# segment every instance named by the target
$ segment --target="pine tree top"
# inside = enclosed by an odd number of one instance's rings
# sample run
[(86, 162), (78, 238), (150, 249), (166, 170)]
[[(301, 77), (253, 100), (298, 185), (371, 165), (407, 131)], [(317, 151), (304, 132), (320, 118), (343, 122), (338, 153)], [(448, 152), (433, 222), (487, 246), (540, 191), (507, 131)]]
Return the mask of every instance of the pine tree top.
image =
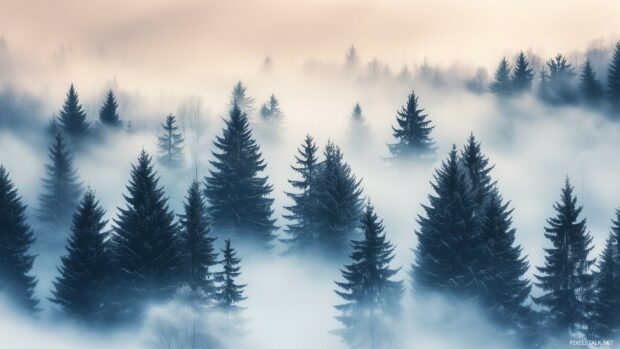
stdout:
[(106, 93), (106, 98), (102, 106), (101, 105), (99, 116), (102, 123), (108, 126), (120, 126), (121, 124), (120, 117), (118, 113), (118, 104), (115, 96), (112, 90), (109, 90), (107, 94)]
[(494, 80), (489, 87), (491, 91), (497, 95), (501, 96), (505, 96), (509, 95), (512, 91), (512, 87), (510, 75), (510, 66), (508, 62), (504, 56), (498, 66), (495, 73)]
[(255, 100), (247, 95), (247, 89), (240, 79), (234, 86), (231, 95), (231, 108), (236, 104), (244, 113), (249, 114), (254, 113), (254, 106)]
[(435, 146), (430, 136), (431, 132), (434, 128), (427, 114), (423, 114), (424, 110), (418, 107), (418, 98), (413, 90), (408, 97), (406, 105), (401, 108), (397, 113), (397, 126), (392, 126), (393, 134), (398, 143), (388, 144), (390, 151), (395, 158), (409, 158), (413, 157), (424, 158), (433, 157), (435, 153)]
[(514, 91), (519, 92), (525, 91), (530, 89), (531, 87), (533, 76), (533, 70), (530, 65), (522, 50), (517, 57), (512, 77), (512, 83)]
[(89, 129), (89, 125), (86, 119), (86, 115), (79, 101), (79, 98), (73, 84), (71, 84), (62, 109), (59, 113), (58, 118), (59, 123), (68, 134), (73, 135), (82, 135), (87, 133)]
[(610, 64), (609, 63), (608, 74), (607, 91), (611, 101), (613, 103), (616, 105), (620, 105), (620, 41), (616, 43)]
[(225, 240), (225, 247), (221, 250), (223, 257), (221, 261), (223, 270), (216, 275), (216, 279), (219, 283), (217, 294), (218, 307), (227, 312), (233, 312), (242, 309), (237, 305), (248, 298), (243, 295), (246, 285), (237, 283), (236, 279), (241, 275), (240, 266), (241, 259), (236, 256), (236, 251), (232, 248), (230, 239), (229, 238)]

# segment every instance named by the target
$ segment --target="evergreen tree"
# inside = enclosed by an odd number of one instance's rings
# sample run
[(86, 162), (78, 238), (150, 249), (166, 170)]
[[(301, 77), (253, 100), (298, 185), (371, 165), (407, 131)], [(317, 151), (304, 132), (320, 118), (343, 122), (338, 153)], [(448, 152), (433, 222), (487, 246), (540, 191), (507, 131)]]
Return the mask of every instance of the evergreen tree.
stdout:
[(67, 254), (61, 258), (62, 265), (58, 269), (60, 274), (53, 283), (54, 289), (50, 300), (59, 306), (63, 312), (73, 319), (94, 323), (103, 321), (105, 314), (106, 283), (108, 279), (110, 270), (109, 256), (106, 249), (104, 228), (107, 222), (103, 219), (105, 213), (92, 191), (88, 190), (83, 196), (74, 216), (71, 230), (71, 234), (66, 247)]
[(507, 58), (502, 58), (495, 73), (494, 80), (489, 87), (491, 91), (495, 94), (499, 96), (509, 96), (512, 92), (512, 86), (510, 74), (510, 67), (506, 59)]
[(353, 237), (359, 222), (362, 212), (362, 197), (361, 180), (357, 180), (352, 173), (349, 165), (344, 161), (342, 153), (337, 146), (330, 142), (326, 146), (324, 153), (325, 160), (319, 165), (315, 180), (311, 183), (308, 203), (309, 215), (313, 221), (313, 241), (303, 246), (308, 250), (315, 249), (322, 253), (336, 258), (341, 257), (348, 248), (348, 243)]
[(73, 160), (65, 144), (61, 134), (57, 133), (55, 137), (54, 142), (49, 149), (49, 155), (50, 163), (45, 165), (47, 174), (43, 181), (44, 193), (39, 196), (39, 204), (38, 217), (42, 222), (54, 225), (58, 227), (66, 225), (69, 223), (71, 216), (78, 204), (82, 190), (76, 171), (73, 167)]
[(411, 158), (425, 158), (434, 157), (435, 153), (434, 143), (429, 135), (435, 126), (430, 126), (431, 122), (427, 114), (423, 114), (424, 109), (418, 109), (418, 98), (413, 91), (408, 97), (407, 103), (397, 114), (397, 127), (392, 127), (394, 136), (398, 143), (388, 145), (391, 153), (393, 157), (402, 159)]
[(595, 260), (587, 258), (592, 249), (591, 245), (592, 237), (586, 231), (586, 219), (578, 220), (582, 207), (577, 205), (577, 200), (573, 193), (573, 189), (567, 177), (559, 201), (555, 203), (556, 216), (548, 219), (545, 236), (552, 242), (553, 247), (545, 249), (545, 263), (543, 267), (538, 267), (537, 284), (544, 292), (542, 296), (533, 298), (534, 302), (545, 308), (545, 326), (551, 334), (566, 338), (573, 331), (582, 329), (587, 323), (589, 297), (591, 296), (592, 280), (590, 269)]
[(604, 93), (602, 85), (597, 79), (589, 60), (585, 64), (582, 70), (580, 77), (580, 82), (579, 87), (581, 95), (585, 102), (591, 104), (595, 104), (601, 101), (604, 96)]
[(345, 59), (345, 70), (350, 73), (355, 71), (355, 70), (359, 68), (360, 64), (360, 59), (356, 49), (353, 45), (347, 51)]
[(271, 218), (273, 212), (272, 207), (273, 199), (268, 197), (272, 190), (272, 186), (267, 183), (268, 178), (257, 175), (266, 168), (260, 149), (253, 138), (246, 115), (235, 103), (231, 110), (222, 136), (218, 136), (214, 144), (219, 151), (213, 153), (215, 160), (210, 162), (214, 168), (206, 179), (205, 192), (210, 208), (210, 213), (214, 229), (224, 235), (231, 235), (268, 247), (274, 238), (275, 220)]
[(436, 172), (435, 181), (432, 185), (435, 195), (429, 195), (429, 206), (423, 205), (425, 216), (420, 215), (417, 220), (421, 228), (416, 233), (418, 240), (417, 246), (415, 250), (416, 260), (412, 268), (412, 278), (414, 288), (422, 292), (437, 291), (460, 297), (473, 297), (481, 287), (476, 272), (472, 267), (479, 259), (479, 254), (480, 239), (478, 231), (478, 221), (475, 214), (477, 205), (469, 181), (466, 170), (460, 164), (455, 145), (447, 158)]
[(231, 241), (229, 238), (225, 240), (225, 248), (221, 250), (223, 257), (221, 261), (223, 270), (215, 275), (218, 285), (216, 293), (217, 307), (228, 315), (237, 313), (242, 309), (238, 304), (247, 298), (243, 294), (246, 285), (237, 283), (237, 279), (241, 274), (239, 265), (242, 260), (236, 256), (236, 252), (231, 246)]
[(165, 123), (161, 124), (162, 128), (162, 133), (158, 137), (159, 161), (165, 166), (171, 168), (177, 168), (183, 164), (183, 147), (184, 139), (182, 135), (178, 130), (178, 126), (176, 124), (176, 118), (172, 115), (167, 115)]
[(370, 138), (370, 131), (361, 107), (359, 103), (356, 103), (351, 114), (350, 119), (349, 135), (351, 148), (352, 150), (360, 152), (367, 148), (368, 142)]
[(115, 233), (112, 240), (113, 261), (117, 272), (116, 279), (115, 301), (120, 315), (137, 316), (141, 305), (149, 301), (166, 299), (176, 289), (179, 276), (180, 259), (177, 231), (173, 213), (169, 210), (166, 197), (151, 163), (151, 157), (143, 150), (136, 165), (132, 165), (131, 176), (127, 189), (129, 195), (125, 195), (126, 207), (120, 211), (115, 223)]
[(515, 66), (514, 68), (511, 83), (512, 81), (512, 91), (518, 93), (531, 90), (531, 88), (533, 77), (533, 71), (530, 67), (530, 65), (524, 53), (521, 51), (517, 57)]
[(78, 136), (86, 134), (89, 130), (89, 125), (86, 119), (86, 114), (83, 109), (81, 104), (79, 102), (79, 97), (72, 83), (68, 92), (62, 109), (59, 113), (58, 118), (60, 125), (67, 134), (74, 136)]
[(33, 233), (25, 215), (26, 207), (23, 203), (13, 183), (10, 179), (8, 171), (0, 165), (0, 293), (5, 295), (20, 308), (33, 312), (37, 310), (38, 301), (34, 296), (34, 291), (37, 281), (35, 277), (30, 274), (35, 257), (28, 252), (34, 241)]
[(106, 99), (100, 109), (99, 116), (102, 123), (107, 126), (120, 127), (122, 124), (120, 117), (118, 113), (118, 105), (114, 93), (110, 89), (106, 95)]
[(290, 167), (300, 175), (300, 179), (288, 181), (296, 192), (287, 192), (286, 194), (293, 202), (293, 204), (284, 208), (289, 212), (283, 216), (290, 222), (285, 229), (290, 238), (282, 240), (289, 244), (289, 251), (292, 252), (299, 250), (315, 239), (314, 220), (309, 211), (311, 195), (311, 187), (315, 179), (318, 165), (317, 153), (318, 149), (312, 137), (307, 135), (304, 142), (298, 150), (298, 155), (295, 156), (296, 165)]
[(550, 101), (551, 99), (551, 93), (549, 83), (549, 75), (547, 72), (545, 67), (542, 67), (540, 73), (540, 80), (538, 88), (537, 94), (540, 99), (544, 101)]
[(337, 318), (345, 328), (337, 331), (352, 348), (387, 348), (391, 338), (390, 330), (394, 327), (387, 321), (399, 318), (401, 310), (400, 302), (404, 289), (402, 281), (392, 280), (399, 270), (390, 268), (390, 264), (394, 257), (394, 246), (387, 240), (382, 223), (376, 215), (372, 206), (368, 204), (361, 220), (360, 227), (364, 234), (364, 239), (352, 242), (351, 264), (346, 265), (342, 271), (344, 282), (335, 282), (340, 289), (335, 292), (346, 302), (335, 307), (342, 313)]
[(609, 100), (614, 107), (620, 108), (620, 42), (616, 43), (614, 52), (609, 67), (608, 71), (607, 92)]
[(549, 69), (549, 81), (548, 79), (549, 102), (554, 103), (574, 103), (577, 99), (577, 93), (574, 84), (574, 79), (575, 73), (573, 68), (561, 54), (557, 54), (555, 58), (551, 59), (547, 62), (547, 66)]
[(246, 87), (243, 85), (242, 81), (238, 81), (233, 88), (231, 96), (230, 108), (233, 109), (236, 104), (240, 110), (247, 115), (249, 115), (253, 113), (255, 109), (254, 104), (255, 100), (247, 95), (246, 91)]
[(261, 106), (260, 113), (261, 117), (265, 120), (272, 121), (278, 121), (282, 119), (284, 115), (280, 108), (280, 104), (277, 98), (272, 94), (269, 98), (269, 100)]
[(184, 205), (185, 213), (180, 217), (181, 233), (180, 237), (183, 255), (182, 274), (183, 279), (188, 283), (192, 291), (199, 294), (201, 299), (211, 300), (215, 291), (213, 267), (217, 264), (217, 254), (214, 247), (215, 238), (211, 236), (211, 230), (206, 211), (206, 205), (203, 198), (199, 182), (193, 182), (189, 188), (187, 197)]
[(490, 177), (490, 171), (495, 167), (489, 165), (489, 159), (481, 152), (481, 145), (471, 133), (461, 153), (461, 158), (467, 172), (470, 182), (472, 192), (478, 209), (481, 210), (492, 191), (495, 184)]
[[(620, 256), (618, 248), (617, 232), (618, 230), (618, 221), (614, 221), (615, 226), (614, 230), (607, 240), (605, 248), (599, 261), (598, 272), (596, 276), (595, 293), (592, 311), (588, 328), (588, 338), (603, 340), (611, 340), (620, 338)], [(620, 217), (620, 213), (617, 213), (617, 217)]]

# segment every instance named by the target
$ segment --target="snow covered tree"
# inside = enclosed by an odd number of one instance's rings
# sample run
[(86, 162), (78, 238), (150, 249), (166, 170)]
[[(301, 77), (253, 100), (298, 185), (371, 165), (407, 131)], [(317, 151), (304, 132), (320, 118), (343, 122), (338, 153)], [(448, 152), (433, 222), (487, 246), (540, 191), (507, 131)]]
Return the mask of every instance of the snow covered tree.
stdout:
[(100, 120), (104, 125), (114, 127), (118, 127), (123, 126), (118, 113), (118, 105), (114, 93), (110, 89), (106, 95), (106, 99), (100, 109), (99, 116)]
[[(606, 242), (606, 246), (600, 258), (598, 266), (598, 271), (596, 275), (594, 300), (592, 306), (592, 312), (590, 316), (588, 330), (588, 338), (602, 340), (611, 340), (620, 338), (620, 255), (618, 245), (618, 231), (620, 231), (618, 224), (619, 220), (615, 220), (615, 226)], [(616, 212), (616, 216), (620, 219), (620, 212)]]
[(161, 124), (162, 128), (161, 134), (158, 136), (158, 140), (159, 162), (163, 165), (169, 168), (176, 169), (183, 164), (183, 147), (184, 139), (176, 124), (176, 118), (172, 115), (167, 115), (165, 123)]
[(614, 52), (609, 67), (608, 71), (607, 92), (608, 97), (611, 104), (618, 109), (620, 109), (620, 42), (616, 43)]
[(603, 86), (596, 78), (595, 72), (593, 70), (589, 60), (584, 64), (580, 77), (579, 90), (580, 90), (581, 96), (584, 101), (589, 104), (595, 104), (599, 102), (603, 99), (604, 95)]
[(181, 258), (179, 248), (177, 226), (174, 222), (174, 215), (169, 209), (163, 188), (159, 184), (159, 179), (151, 163), (153, 159), (143, 150), (138, 159), (138, 163), (132, 166), (130, 182), (127, 188), (128, 194), (124, 196), (127, 206), (121, 209), (115, 222), (114, 235), (111, 241), (114, 268), (117, 272), (115, 286), (115, 302), (120, 315), (134, 317), (138, 315), (141, 307), (145, 302), (163, 300), (170, 296), (178, 285)]
[(68, 135), (75, 136), (79, 136), (87, 134), (89, 130), (89, 124), (86, 120), (86, 114), (83, 109), (81, 104), (79, 102), (79, 97), (72, 83), (68, 92), (62, 109), (59, 113), (58, 118), (59, 123), (62, 128)]
[(78, 179), (77, 173), (73, 166), (73, 160), (67, 148), (62, 135), (58, 132), (54, 138), (54, 142), (49, 148), (49, 155), (50, 163), (46, 165), (46, 176), (43, 180), (44, 193), (39, 196), (38, 219), (44, 223), (57, 227), (69, 226), (71, 216), (78, 204), (82, 190), (82, 186)]
[(246, 285), (237, 283), (237, 278), (241, 275), (240, 266), (241, 259), (236, 256), (236, 252), (231, 246), (231, 241), (229, 238), (225, 240), (225, 247), (221, 250), (223, 258), (221, 262), (223, 270), (215, 275), (218, 285), (216, 291), (216, 300), (217, 308), (222, 311), (228, 316), (237, 314), (242, 309), (239, 305), (243, 300), (248, 299), (243, 295)]
[(418, 109), (418, 98), (413, 91), (408, 97), (407, 103), (397, 114), (397, 127), (392, 126), (394, 136), (397, 142), (393, 144), (388, 144), (389, 149), (393, 157), (398, 159), (425, 158), (431, 158), (435, 156), (435, 147), (430, 135), (434, 127), (429, 125), (432, 123), (427, 114), (423, 114), (424, 109)]
[(286, 195), (293, 201), (292, 205), (284, 207), (289, 212), (283, 216), (290, 222), (286, 228), (286, 232), (289, 236), (289, 238), (282, 240), (289, 245), (289, 252), (297, 252), (315, 239), (314, 220), (311, 215), (309, 208), (311, 196), (311, 187), (315, 179), (318, 166), (318, 162), (317, 153), (318, 149), (312, 137), (308, 134), (298, 151), (298, 155), (295, 156), (296, 165), (290, 167), (299, 174), (300, 178), (295, 180), (288, 181), (296, 192), (286, 192)]
[(346, 302), (335, 306), (341, 313), (337, 318), (344, 327), (336, 332), (353, 348), (389, 348), (393, 334), (393, 322), (398, 319), (401, 312), (400, 302), (404, 291), (403, 283), (393, 279), (400, 269), (389, 268), (394, 256), (394, 246), (387, 240), (382, 223), (375, 213), (372, 205), (367, 204), (365, 212), (361, 220), (360, 226), (364, 235), (364, 239), (352, 241), (351, 264), (345, 265), (342, 274), (344, 281), (335, 283), (341, 289), (335, 292)]
[(512, 83), (510, 75), (511, 73), (509, 64), (506, 58), (502, 58), (495, 73), (494, 79), (489, 87), (491, 92), (499, 96), (509, 96), (512, 92)]
[(271, 121), (280, 121), (284, 116), (284, 115), (280, 108), (280, 103), (278, 99), (272, 94), (267, 102), (262, 105), (260, 111), (260, 115), (264, 120)]
[(533, 71), (524, 53), (521, 51), (517, 57), (512, 76), (511, 83), (512, 92), (518, 93), (528, 91), (531, 89), (533, 77)]
[(273, 199), (268, 197), (272, 190), (272, 186), (267, 183), (268, 177), (259, 175), (266, 167), (259, 147), (253, 138), (246, 114), (242, 112), (238, 105), (234, 104), (231, 110), (222, 136), (218, 136), (214, 144), (218, 151), (213, 153), (215, 159), (209, 163), (214, 167), (206, 178), (205, 193), (208, 202), (214, 230), (223, 236), (233, 236), (245, 242), (250, 242), (269, 249), (274, 238), (275, 220), (271, 218), (273, 213), (272, 207)]
[(105, 317), (106, 291), (106, 283), (109, 279), (110, 261), (106, 248), (106, 236), (104, 230), (106, 222), (103, 218), (105, 213), (92, 191), (88, 189), (83, 196), (81, 201), (73, 218), (70, 237), (66, 246), (66, 255), (61, 258), (61, 265), (58, 269), (60, 275), (54, 280), (51, 301), (60, 306), (61, 310), (72, 319), (92, 324), (100, 323)]
[(255, 101), (254, 98), (247, 96), (246, 88), (243, 84), (242, 81), (238, 81), (233, 88), (231, 95), (230, 108), (233, 109), (236, 104), (240, 110), (247, 115), (251, 115), (255, 109), (254, 105)]
[(339, 259), (348, 249), (348, 242), (353, 238), (361, 216), (363, 207), (361, 181), (352, 174), (350, 166), (344, 161), (342, 153), (337, 146), (329, 141), (324, 152), (325, 160), (319, 164), (315, 179), (311, 182), (308, 203), (309, 214), (313, 222), (313, 241), (303, 247), (309, 251), (314, 250), (327, 256)]
[(570, 336), (571, 332), (581, 330), (586, 325), (593, 280), (590, 269), (595, 259), (588, 259), (588, 254), (592, 249), (591, 244), (592, 238), (586, 230), (586, 219), (579, 219), (582, 207), (577, 205), (577, 200), (573, 193), (573, 189), (567, 177), (559, 201), (555, 203), (556, 216), (548, 219), (545, 235), (552, 243), (552, 247), (545, 249), (545, 265), (537, 268), (539, 274), (535, 275), (537, 280), (536, 285), (545, 292), (541, 296), (533, 298), (534, 302), (545, 309), (545, 326), (551, 335), (555, 335), (563, 340)]
[(574, 79), (575, 73), (573, 68), (570, 63), (568, 63), (565, 57), (558, 53), (555, 58), (551, 59), (547, 62), (547, 66), (549, 69), (548, 92), (548, 102), (559, 104), (564, 103), (574, 103), (577, 99), (577, 93), (576, 88), (574, 85)]
[(19, 308), (32, 312), (37, 311), (38, 300), (34, 297), (34, 289), (38, 280), (30, 274), (35, 256), (28, 253), (34, 241), (32, 229), (27, 222), (27, 218), (25, 214), (26, 208), (13, 183), (10, 179), (8, 171), (0, 165), (0, 293), (4, 294), (14, 304)]
[(460, 164), (456, 148), (454, 145), (448, 158), (435, 173), (435, 181), (432, 185), (435, 194), (429, 196), (429, 205), (423, 205), (425, 215), (418, 216), (419, 229), (416, 233), (418, 241), (415, 251), (416, 258), (412, 268), (413, 288), (422, 292), (436, 291), (460, 297), (470, 297), (475, 296), (480, 287), (476, 272), (471, 266), (478, 261), (478, 257), (480, 243), (478, 231), (478, 222), (475, 214), (477, 205), (469, 183), (467, 172)]
[(182, 269), (181, 274), (183, 279), (190, 287), (192, 291), (200, 296), (203, 300), (212, 301), (215, 290), (213, 268), (218, 263), (217, 258), (217, 253), (214, 246), (215, 238), (211, 236), (211, 230), (207, 214), (205, 202), (203, 198), (199, 183), (195, 181), (190, 186), (184, 206), (184, 213), (180, 218), (181, 233), (180, 238), (182, 254)]

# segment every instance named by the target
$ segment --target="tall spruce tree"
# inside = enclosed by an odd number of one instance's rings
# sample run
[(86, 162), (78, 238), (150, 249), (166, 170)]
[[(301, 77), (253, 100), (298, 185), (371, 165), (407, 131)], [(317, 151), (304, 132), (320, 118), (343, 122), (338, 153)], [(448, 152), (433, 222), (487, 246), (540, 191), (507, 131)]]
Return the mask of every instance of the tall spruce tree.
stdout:
[(415, 252), (416, 259), (412, 267), (413, 288), (423, 292), (435, 291), (460, 297), (474, 297), (481, 286), (475, 270), (471, 266), (477, 263), (480, 243), (478, 229), (478, 220), (475, 213), (477, 207), (466, 171), (460, 163), (456, 148), (454, 145), (448, 158), (435, 173), (435, 183), (431, 183), (435, 194), (429, 195), (429, 205), (423, 205), (425, 215), (418, 216), (419, 229), (416, 233), (418, 240)]
[(235, 236), (245, 242), (251, 242), (269, 248), (274, 237), (275, 220), (271, 218), (273, 213), (272, 207), (273, 199), (268, 197), (272, 190), (272, 186), (267, 183), (268, 177), (258, 176), (266, 167), (259, 147), (253, 138), (246, 114), (242, 112), (238, 105), (234, 104), (231, 110), (222, 136), (218, 136), (214, 144), (218, 151), (213, 153), (215, 160), (210, 162), (213, 167), (206, 179), (205, 194), (209, 204), (213, 227), (219, 234)]
[(105, 212), (91, 190), (87, 190), (83, 196), (74, 216), (69, 239), (66, 246), (66, 255), (61, 258), (61, 265), (58, 269), (60, 274), (53, 283), (52, 297), (51, 301), (59, 306), (64, 313), (73, 319), (92, 324), (99, 323), (104, 320), (106, 307), (106, 284), (109, 279), (111, 269), (110, 260), (106, 246), (106, 235), (104, 231), (107, 222), (103, 219)]
[(127, 206), (121, 209), (115, 222), (114, 235), (112, 239), (112, 253), (114, 266), (117, 273), (114, 293), (115, 305), (121, 316), (136, 317), (139, 313), (140, 308), (145, 302), (167, 299), (178, 286), (181, 257), (179, 249), (177, 226), (174, 222), (174, 216), (168, 207), (163, 188), (159, 184), (159, 179), (152, 165), (152, 158), (143, 150), (136, 165), (132, 165), (130, 180), (127, 188), (128, 194), (124, 196)]
[(335, 283), (341, 289), (335, 292), (346, 302), (335, 306), (341, 313), (337, 318), (342, 324), (344, 328), (336, 332), (353, 348), (388, 348), (393, 336), (392, 330), (394, 326), (389, 322), (398, 319), (401, 311), (400, 303), (404, 289), (403, 282), (394, 280), (394, 276), (398, 273), (399, 269), (389, 268), (394, 256), (394, 246), (387, 240), (382, 223), (375, 213), (372, 205), (367, 204), (365, 212), (361, 220), (360, 226), (364, 235), (364, 239), (352, 241), (351, 264), (345, 265), (342, 274), (344, 281)]
[[(618, 227), (618, 221), (614, 221), (615, 226), (606, 242), (605, 248), (599, 260), (598, 271), (596, 275), (594, 299), (590, 316), (588, 330), (588, 338), (603, 340), (612, 340), (620, 338), (620, 258), (617, 235)], [(617, 217), (620, 218), (620, 213), (616, 213)]]
[(104, 102), (100, 109), (99, 116), (100, 120), (104, 125), (112, 127), (118, 127), (123, 126), (118, 112), (118, 104), (115, 96), (112, 90), (109, 90), (107, 94)]
[(491, 178), (490, 173), (494, 167), (489, 165), (489, 159), (482, 153), (480, 141), (479, 143), (471, 132), (466, 144), (461, 152), (461, 159), (469, 177), (472, 192), (479, 210), (481, 210), (484, 205), (486, 200), (489, 198), (495, 184)]
[(230, 108), (233, 109), (235, 103), (241, 111), (247, 115), (251, 115), (255, 110), (255, 99), (247, 95), (247, 89), (242, 81), (238, 81), (234, 86), (231, 95)]
[(608, 69), (607, 82), (607, 95), (611, 104), (618, 110), (620, 110), (620, 40), (615, 46), (614, 52)]
[(315, 240), (314, 220), (310, 212), (309, 206), (314, 182), (318, 168), (317, 147), (312, 137), (308, 134), (295, 157), (296, 164), (290, 167), (299, 174), (299, 179), (288, 181), (296, 192), (286, 192), (286, 195), (294, 202), (284, 208), (289, 212), (283, 216), (290, 222), (286, 228), (286, 233), (290, 236), (286, 239), (282, 240), (288, 244), (289, 252), (296, 252), (300, 250), (309, 243)]
[(206, 205), (201, 191), (199, 182), (194, 181), (189, 188), (184, 208), (184, 213), (180, 218), (181, 233), (180, 236), (183, 263), (181, 272), (183, 280), (188, 284), (193, 292), (201, 299), (207, 301), (213, 300), (215, 289), (213, 268), (218, 263), (217, 256), (214, 245), (216, 238), (212, 237), (206, 209)]
[(524, 53), (521, 51), (517, 57), (512, 76), (511, 83), (512, 92), (519, 93), (531, 90), (532, 83), (533, 77), (533, 70), (530, 65)]
[(353, 109), (350, 117), (349, 128), (349, 134), (350, 142), (352, 150), (361, 150), (366, 148), (367, 146), (370, 135), (370, 131), (368, 125), (367, 120), (363, 113), (362, 109), (359, 103), (356, 103)]
[(545, 265), (537, 268), (538, 272), (536, 285), (545, 293), (540, 296), (533, 298), (534, 302), (544, 308), (545, 326), (550, 334), (555, 335), (562, 339), (570, 336), (571, 332), (581, 330), (586, 326), (593, 281), (590, 269), (595, 260), (587, 257), (592, 248), (591, 244), (592, 238), (586, 230), (586, 220), (578, 218), (583, 207), (577, 205), (577, 199), (573, 194), (573, 189), (567, 177), (559, 201), (555, 203), (556, 216), (548, 219), (545, 235), (552, 243), (552, 247), (545, 249)]
[(238, 304), (248, 298), (244, 296), (244, 290), (246, 285), (237, 283), (237, 278), (241, 275), (240, 266), (241, 259), (236, 256), (236, 251), (232, 248), (230, 239), (225, 239), (225, 247), (221, 250), (223, 258), (221, 261), (223, 271), (216, 273), (216, 280), (218, 283), (216, 294), (217, 307), (222, 311), (228, 315), (233, 315), (243, 309)]
[(85, 135), (89, 130), (89, 124), (86, 120), (86, 115), (79, 101), (79, 97), (72, 83), (68, 92), (62, 109), (59, 113), (58, 118), (59, 124), (66, 133), (72, 136), (78, 136)]
[(34, 289), (38, 280), (31, 273), (35, 256), (28, 253), (34, 241), (33, 232), (27, 221), (25, 213), (26, 209), (13, 183), (10, 179), (8, 171), (0, 164), (0, 293), (8, 297), (11, 302), (19, 308), (32, 312), (37, 311), (38, 300), (34, 297)]
[(491, 92), (499, 96), (508, 96), (513, 92), (512, 89), (510, 66), (506, 58), (502, 58), (495, 73), (493, 82), (489, 86)]
[(49, 155), (50, 163), (46, 165), (46, 176), (43, 180), (44, 191), (39, 197), (38, 218), (43, 222), (58, 227), (64, 226), (70, 223), (71, 216), (78, 204), (82, 190), (82, 186), (78, 179), (77, 173), (73, 166), (73, 159), (68, 150), (61, 134), (56, 133), (53, 144), (49, 147)]
[(584, 101), (589, 104), (596, 104), (602, 100), (604, 96), (603, 86), (596, 78), (595, 72), (593, 70), (589, 60), (584, 64), (580, 77), (579, 88), (581, 96)]
[(419, 109), (418, 104), (418, 98), (413, 91), (408, 97), (407, 103), (397, 114), (397, 127), (392, 126), (394, 136), (397, 142), (393, 144), (388, 144), (389, 149), (393, 157), (400, 159), (423, 158), (432, 158), (435, 154), (435, 148), (433, 140), (431, 138), (431, 132), (435, 126), (431, 126), (431, 122), (427, 114), (423, 114), (424, 109)]
[(158, 140), (159, 162), (163, 165), (169, 168), (179, 168), (183, 163), (183, 147), (184, 139), (182, 134), (178, 131), (178, 127), (176, 124), (176, 118), (172, 115), (167, 115), (165, 123), (161, 123), (162, 130), (160, 135), (158, 135)]
[(338, 147), (329, 141), (324, 152), (324, 161), (320, 163), (315, 179), (311, 184), (308, 203), (310, 217), (313, 221), (313, 241), (304, 246), (308, 251), (312, 250), (339, 259), (348, 249), (348, 242), (353, 238), (359, 223), (363, 207), (361, 181), (354, 176), (349, 165), (344, 161), (342, 153)]

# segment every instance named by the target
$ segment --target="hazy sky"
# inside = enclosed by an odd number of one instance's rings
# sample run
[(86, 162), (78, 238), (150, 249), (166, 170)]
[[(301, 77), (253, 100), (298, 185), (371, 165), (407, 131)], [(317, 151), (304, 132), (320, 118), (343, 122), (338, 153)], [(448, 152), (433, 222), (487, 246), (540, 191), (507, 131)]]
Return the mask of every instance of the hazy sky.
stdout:
[(277, 63), (297, 63), (312, 57), (327, 59), (341, 59), (344, 50), (351, 44), (357, 45), (363, 58), (379, 57), (392, 64), (418, 62), (426, 58), (435, 63), (448, 64), (455, 60), (494, 65), (499, 56), (520, 49), (532, 48), (544, 54), (584, 48), (595, 38), (614, 38), (620, 16), (620, 2), (611, 0), (582, 1), (578, 0), (544, 1), (523, 0), (479, 1), (439, 0), (435, 1), (403, 0), (370, 1), (336, 0), (295, 1), (273, 0), (244, 1), (180, 0), (94, 1), (0, 0), (0, 31), (15, 49), (23, 53), (32, 53), (34, 59), (49, 54), (63, 45), (82, 54), (137, 63), (155, 62), (164, 67), (206, 65), (213, 63), (253, 64), (257, 58), (272, 55)]

